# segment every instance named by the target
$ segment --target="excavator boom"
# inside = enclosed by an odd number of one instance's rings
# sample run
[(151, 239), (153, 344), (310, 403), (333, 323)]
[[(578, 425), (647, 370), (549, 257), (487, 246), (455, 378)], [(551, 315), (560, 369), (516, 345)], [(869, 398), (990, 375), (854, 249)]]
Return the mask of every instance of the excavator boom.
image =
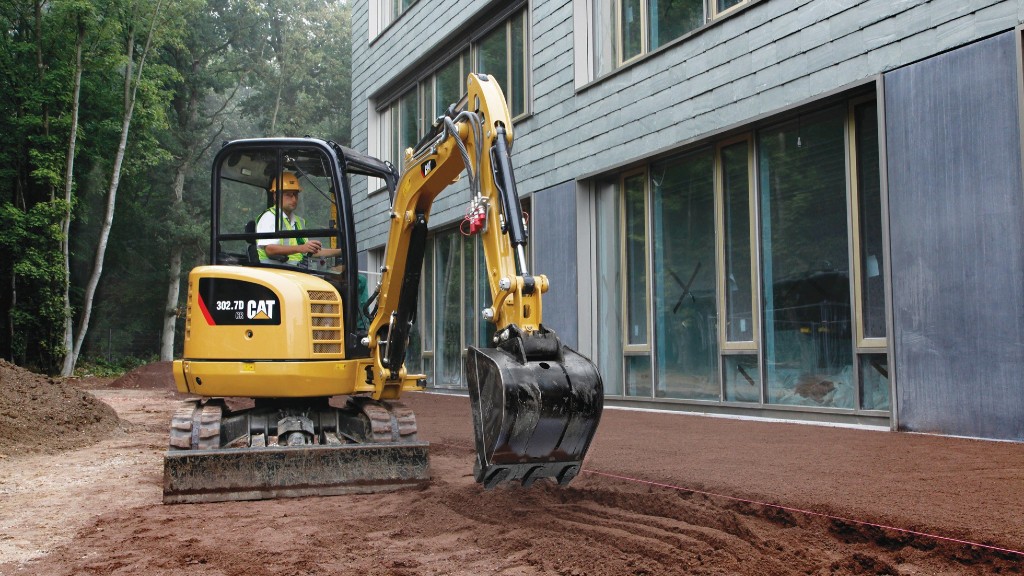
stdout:
[(410, 293), (409, 278), (418, 279), (427, 220), (433, 199), (465, 170), (470, 187), (470, 231), (481, 236), (492, 305), (480, 313), (496, 325), (495, 348), (468, 348), (464, 373), (471, 398), (477, 454), (475, 479), (490, 488), (508, 480), (528, 485), (540, 478), (551, 478), (564, 485), (577, 475), (597, 427), (603, 404), (603, 383), (595, 366), (585, 357), (562, 345), (555, 333), (542, 325), (542, 295), (550, 287), (546, 275), (530, 275), (525, 256), (529, 233), (519, 202), (511, 160), (513, 130), (504, 96), (493, 77), (469, 74), (466, 96), (435, 123), (435, 129), (414, 149), (408, 152), (392, 210), (386, 269), (381, 279), (379, 311), (370, 328), (371, 346), (384, 347), (377, 370), (386, 382), (400, 382), (405, 342), (415, 314), (415, 299)]

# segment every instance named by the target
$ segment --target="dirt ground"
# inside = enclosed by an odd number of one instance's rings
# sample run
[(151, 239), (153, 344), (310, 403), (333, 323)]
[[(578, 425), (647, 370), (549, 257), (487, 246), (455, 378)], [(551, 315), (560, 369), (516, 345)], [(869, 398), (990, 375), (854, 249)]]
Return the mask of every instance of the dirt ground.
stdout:
[[(420, 436), (431, 442), (432, 481), (427, 488), (381, 494), (171, 506), (161, 504), (162, 462), (169, 419), (177, 401), (167, 362), (146, 366), (117, 380), (54, 381), (0, 362), (0, 574), (51, 575), (105, 574), (286, 575), (614, 575), (734, 574), (880, 575), (1024, 574), (1024, 445), (828, 427), (607, 409), (581, 475), (566, 489), (545, 485), (483, 491), (472, 480), (472, 432), (467, 397), (415, 394), (403, 399), (418, 413)], [(41, 434), (27, 434), (26, 421), (46, 420)]]

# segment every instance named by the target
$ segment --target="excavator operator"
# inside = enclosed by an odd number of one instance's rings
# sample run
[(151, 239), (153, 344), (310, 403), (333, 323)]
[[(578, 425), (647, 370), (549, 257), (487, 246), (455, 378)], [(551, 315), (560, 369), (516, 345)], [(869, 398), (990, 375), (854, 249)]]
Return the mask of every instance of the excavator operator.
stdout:
[[(280, 224), (280, 229), (294, 231), (306, 229), (305, 220), (295, 212), (298, 203), (301, 186), (298, 178), (293, 172), (284, 172), (281, 177), (282, 186), (277, 187), (277, 177), (272, 180), (269, 188), (271, 204), (261, 215), (256, 224), (256, 233), (276, 233), (275, 218)], [(300, 265), (307, 256), (334, 257), (341, 255), (341, 250), (334, 248), (324, 248), (320, 240), (303, 238), (261, 239), (257, 241), (259, 259), (261, 263), (283, 262), (292, 265)], [(278, 187), (282, 195), (280, 204), (284, 216), (277, 218), (277, 197)]]

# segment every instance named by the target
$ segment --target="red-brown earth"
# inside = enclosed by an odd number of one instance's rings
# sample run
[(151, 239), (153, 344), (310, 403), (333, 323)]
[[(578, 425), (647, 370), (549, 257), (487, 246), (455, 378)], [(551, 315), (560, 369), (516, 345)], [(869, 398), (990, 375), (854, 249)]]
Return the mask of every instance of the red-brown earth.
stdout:
[(427, 488), (378, 494), (171, 506), (161, 504), (162, 460), (170, 417), (181, 396), (174, 389), (169, 363), (150, 364), (118, 379), (49, 379), (0, 361), (0, 574), (51, 575), (105, 574), (286, 575), (468, 575), (853, 574), (1024, 574), (1024, 445), (856, 429), (606, 409), (582, 474), (566, 488), (545, 484), (483, 491), (472, 479), (472, 431), (467, 397), (412, 393), (402, 399), (418, 414), (420, 437), (431, 442), (432, 481)]

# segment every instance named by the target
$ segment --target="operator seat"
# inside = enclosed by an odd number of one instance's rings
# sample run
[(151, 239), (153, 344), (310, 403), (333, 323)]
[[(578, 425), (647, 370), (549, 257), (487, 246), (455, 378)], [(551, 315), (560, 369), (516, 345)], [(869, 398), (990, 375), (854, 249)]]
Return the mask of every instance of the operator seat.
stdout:
[[(248, 263), (252, 265), (259, 264), (260, 260), (258, 254), (258, 250), (256, 242), (254, 238), (249, 238), (246, 240), (247, 244), (247, 255)], [(249, 220), (245, 226), (245, 234), (255, 234), (256, 230), (256, 222), (253, 220)]]

